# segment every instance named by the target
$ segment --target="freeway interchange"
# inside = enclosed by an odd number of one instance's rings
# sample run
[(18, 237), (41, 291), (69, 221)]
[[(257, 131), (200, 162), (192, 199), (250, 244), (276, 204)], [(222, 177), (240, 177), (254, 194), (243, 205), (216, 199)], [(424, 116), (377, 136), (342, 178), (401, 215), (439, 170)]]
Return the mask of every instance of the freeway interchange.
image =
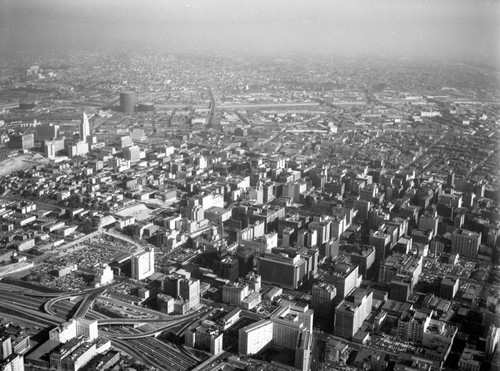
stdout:
[[(0, 283), (0, 313), (5, 316), (39, 328), (45, 328), (60, 324), (71, 318), (84, 318), (97, 320), (99, 328), (99, 337), (107, 338), (111, 340), (114, 347), (149, 366), (155, 367), (160, 370), (168, 369), (189, 370), (199, 364), (202, 360), (181, 345), (171, 344), (155, 338), (164, 331), (170, 329), (178, 329), (174, 332), (179, 336), (187, 328), (201, 317), (208, 314), (212, 310), (206, 306), (185, 315), (168, 315), (141, 307), (133, 306), (138, 310), (143, 311), (150, 317), (146, 318), (109, 318), (91, 308), (95, 300), (116, 300), (101, 296), (107, 288), (112, 287), (115, 283), (94, 289), (90, 289), (79, 292), (55, 293), (46, 293), (29, 290), (24, 291), (13, 285)], [(135, 327), (148, 324), (148, 329), (144, 331)], [(132, 304), (123, 303), (124, 307)]]

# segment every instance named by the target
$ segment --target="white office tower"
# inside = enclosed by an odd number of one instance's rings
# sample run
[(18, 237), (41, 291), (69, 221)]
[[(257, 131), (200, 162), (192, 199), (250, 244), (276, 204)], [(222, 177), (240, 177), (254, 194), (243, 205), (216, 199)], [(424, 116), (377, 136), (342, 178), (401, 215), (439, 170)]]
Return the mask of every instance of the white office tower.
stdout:
[(309, 368), (313, 339), (313, 310), (306, 305), (284, 301), (286, 305), (279, 308), (271, 315), (270, 319), (273, 323), (273, 335), (272, 346), (281, 347), (294, 350), (295, 354), (295, 368), (302, 370), (308, 370)]
[(94, 286), (97, 287), (103, 286), (113, 282), (114, 276), (113, 277), (113, 272), (110, 266), (106, 264), (102, 265), (96, 269), (96, 274), (94, 278)]
[(82, 122), (80, 123), (79, 132), (79, 136), (80, 140), (85, 142), (87, 141), (87, 137), (90, 136), (90, 125), (89, 120), (87, 116), (84, 111)]
[(89, 340), (91, 341), (97, 339), (98, 337), (98, 324), (97, 320), (93, 320), (82, 318), (78, 318), (76, 321), (76, 335), (79, 336), (83, 336)]
[(5, 371), (24, 371), (24, 357), (21, 355), (14, 353), (9, 356), (0, 362), (0, 370)]
[(269, 320), (261, 320), (261, 321), (254, 323), (239, 330), (238, 349), (240, 355), (251, 355), (257, 353), (272, 342), (273, 338), (273, 322)]
[(4, 334), (4, 335), (0, 337), (0, 360), (4, 360), (12, 354), (12, 342), (10, 336), (6, 334)]
[(49, 339), (65, 343), (72, 339), (76, 338), (78, 336), (83, 336), (89, 340), (95, 340), (98, 336), (98, 329), (97, 320), (92, 320), (81, 318), (73, 318), (68, 321), (61, 324), (49, 332)]
[(286, 306), (282, 306), (273, 313), (270, 318), (274, 324), (273, 335), (273, 345), (291, 349), (295, 348), (295, 347), (299, 333), (302, 329), (312, 331), (313, 327), (313, 310), (308, 308), (308, 305), (288, 305)]
[(154, 248), (150, 248), (141, 251), (135, 254), (132, 258), (132, 278), (138, 280), (142, 280), (150, 276), (154, 273)]
[(59, 341), (61, 343), (65, 343), (77, 336), (76, 324), (76, 320), (70, 318), (70, 320), (59, 325), (53, 329), (49, 331), (49, 340)]
[(368, 290), (357, 288), (352, 295), (347, 296), (336, 308), (335, 312), (334, 331), (334, 335), (348, 339), (351, 339), (355, 335), (371, 312), (373, 297), (373, 293)]

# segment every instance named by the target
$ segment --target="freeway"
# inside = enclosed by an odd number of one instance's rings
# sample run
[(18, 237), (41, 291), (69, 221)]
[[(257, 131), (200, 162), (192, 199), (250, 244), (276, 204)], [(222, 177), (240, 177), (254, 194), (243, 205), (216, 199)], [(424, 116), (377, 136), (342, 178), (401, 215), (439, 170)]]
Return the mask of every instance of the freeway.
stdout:
[(2, 301), (0, 305), (0, 311), (1, 315), (5, 315), (6, 317), (19, 319), (20, 321), (24, 321), (34, 323), (39, 326), (51, 326), (61, 323), (53, 319), (46, 318), (43, 313), (37, 312), (36, 310), (25, 308), (21, 309), (19, 305), (14, 303), (6, 303)]
[[(161, 341), (154, 337), (150, 337), (148, 338), (141, 338), (137, 339), (135, 338), (127, 340), (121, 339), (111, 339), (112, 342), (117, 341), (129, 345), (133, 344), (134, 348), (138, 348), (145, 347), (144, 351), (142, 352), (143, 356), (153, 357), (157, 360), (161, 360), (160, 364), (162, 369), (166, 366), (170, 364), (169, 370), (175, 364), (183, 366), (182, 369), (189, 369), (199, 362), (201, 361), (193, 356), (182, 351), (184, 347), (175, 346), (167, 342)], [(125, 328), (124, 331), (128, 334), (133, 336), (141, 333), (139, 330), (132, 328)]]
[[(47, 314), (57, 315), (55, 311), (52, 310), (52, 306), (58, 302), (80, 296), (86, 296), (80, 305), (82, 308), (81, 313), (83, 317), (88, 310), (95, 299), (107, 289), (116, 285), (120, 284), (122, 282), (113, 282), (113, 283), (97, 288), (93, 288), (84, 290), (77, 292), (59, 293), (55, 295), (51, 293), (49, 297), (53, 297), (44, 304), (44, 309)], [(80, 309), (76, 311), (78, 312)]]
[[(200, 361), (186, 349), (163, 342), (154, 337), (165, 330), (197, 319), (202, 315), (208, 312), (211, 308), (205, 307), (187, 315), (177, 316), (164, 316), (160, 318), (136, 319), (110, 319), (90, 309), (92, 301), (96, 299), (109, 285), (103, 288), (86, 290), (79, 293), (62, 293), (44, 303), (45, 299), (43, 296), (29, 296), (19, 291), (12, 291), (9, 285), (7, 290), (0, 290), (0, 313), (4, 312), (8, 318), (14, 318), (43, 327), (57, 325), (66, 320), (53, 311), (53, 306), (57, 304), (59, 311), (70, 312), (76, 304), (66, 301), (70, 298), (86, 296), (78, 304), (79, 308), (75, 314), (85, 314), (89, 318), (96, 319), (99, 326), (114, 325), (125, 325), (143, 323), (156, 323), (160, 325), (157, 329), (146, 332), (129, 327), (119, 329), (114, 328), (104, 331), (99, 331), (99, 336), (111, 339), (114, 346), (136, 358), (146, 364), (162, 370), (189, 370), (196, 366)], [(46, 313), (40, 312), (41, 307), (48, 309)]]
[(146, 318), (142, 319), (140, 318), (109, 318), (98, 320), (98, 326), (117, 325), (126, 325), (148, 323), (161, 323), (166, 322), (178, 324), (188, 320), (191, 320), (205, 312), (210, 308), (202, 308), (186, 315), (174, 316), (167, 318)]
[(176, 348), (169, 349), (161, 344), (158, 340), (150, 339), (128, 340), (114, 340), (113, 338), (112, 343), (115, 347), (115, 343), (124, 348), (125, 352), (131, 354), (146, 364), (157, 368), (160, 370), (180, 370), (178, 371), (191, 370), (198, 362), (186, 357), (184, 357)]
[(193, 371), (212, 371), (224, 368), (224, 364), (221, 360), (231, 355), (231, 353), (223, 351), (223, 352), (216, 354), (213, 355), (209, 358), (200, 364), (196, 367), (191, 370)]
[(292, 102), (274, 103), (270, 103), (243, 104), (236, 103), (232, 104), (222, 104), (217, 107), (217, 109), (249, 109), (256, 108), (254, 109), (271, 108), (281, 108), (304, 107), (316, 107), (321, 104), (317, 102)]

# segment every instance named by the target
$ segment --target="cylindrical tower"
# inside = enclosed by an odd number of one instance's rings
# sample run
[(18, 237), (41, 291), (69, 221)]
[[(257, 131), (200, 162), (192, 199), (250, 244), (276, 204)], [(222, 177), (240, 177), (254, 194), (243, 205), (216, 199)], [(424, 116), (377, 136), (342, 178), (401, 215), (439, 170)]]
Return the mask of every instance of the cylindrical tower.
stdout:
[(135, 103), (136, 98), (135, 93), (134, 91), (127, 91), (125, 92), (121, 92), (120, 95), (120, 107), (122, 112), (127, 113), (134, 113)]

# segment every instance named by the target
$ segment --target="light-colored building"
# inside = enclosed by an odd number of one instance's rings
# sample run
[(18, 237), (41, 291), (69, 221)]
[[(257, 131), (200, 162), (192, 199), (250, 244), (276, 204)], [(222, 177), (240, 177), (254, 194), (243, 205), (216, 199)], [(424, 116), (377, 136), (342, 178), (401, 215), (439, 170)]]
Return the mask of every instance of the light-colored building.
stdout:
[(217, 354), (223, 351), (223, 333), (219, 327), (213, 321), (203, 320), (201, 325), (196, 327), (188, 328), (185, 333), (185, 342), (187, 346), (209, 351), (212, 354)]
[(240, 355), (249, 355), (256, 354), (271, 343), (273, 339), (273, 321), (265, 319), (242, 328), (239, 330), (238, 347), (238, 351)]
[(286, 303), (286, 306), (281, 306), (271, 315), (270, 320), (274, 323), (273, 332), (273, 345), (286, 348), (293, 349), (296, 347), (298, 337), (300, 332), (304, 329), (312, 332), (313, 328), (313, 310), (309, 309), (308, 305), (287, 305), (292, 303)]
[(135, 254), (132, 258), (132, 278), (138, 280), (142, 280), (146, 278), (151, 276), (154, 272), (154, 248), (150, 248), (141, 251), (141, 252)]
[(432, 310), (430, 313), (420, 310), (410, 308), (403, 312), (401, 316), (398, 321), (397, 330), (398, 338), (405, 340), (421, 343), (423, 342), (424, 333), (429, 325), (431, 320)]
[(84, 156), (88, 154), (89, 152), (89, 146), (87, 142), (83, 141), (80, 141), (68, 147), (68, 157)]
[(231, 305), (235, 305), (239, 306), (243, 299), (249, 295), (249, 287), (246, 283), (238, 282), (229, 282), (223, 286), (222, 300), (223, 302)]
[(451, 240), (451, 252), (456, 253), (469, 258), (477, 258), (478, 253), (481, 242), (481, 238), (482, 234), (467, 230), (463, 229), (457, 229), (452, 233)]
[(102, 265), (96, 269), (96, 274), (94, 278), (94, 286), (97, 287), (103, 286), (113, 282), (114, 277), (113, 272), (110, 266), (106, 264)]
[(368, 317), (370, 315), (373, 301), (373, 292), (365, 289), (357, 288), (352, 295), (347, 296), (335, 309), (334, 331), (334, 335), (348, 339), (351, 339), (358, 331), (361, 327), (363, 323)]
[(87, 142), (87, 139), (90, 135), (90, 125), (89, 120), (87, 116), (84, 111), (82, 121), (80, 122), (79, 129), (79, 135), (80, 141)]

